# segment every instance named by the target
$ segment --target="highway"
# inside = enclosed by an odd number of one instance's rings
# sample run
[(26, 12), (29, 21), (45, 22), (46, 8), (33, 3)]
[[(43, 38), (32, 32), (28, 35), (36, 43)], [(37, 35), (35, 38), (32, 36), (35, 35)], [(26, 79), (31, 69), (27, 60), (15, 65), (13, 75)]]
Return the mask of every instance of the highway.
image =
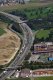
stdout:
[[(19, 23), (20, 28), (22, 28), (24, 36), (23, 40), (24, 38), (24, 40), (23, 44), (19, 53), (16, 57), (8, 67), (11, 68), (18, 67), (18, 65), (21, 65), (24, 60), (26, 55), (28, 54), (31, 47), (33, 43), (34, 38), (33, 35), (32, 31), (29, 27), (24, 21), (20, 20), (20, 17), (15, 16), (4, 12), (0, 12), (0, 14), (4, 14), (3, 15), (17, 23)], [(6, 69), (5, 72), (4, 70), (0, 76), (0, 80), (4, 80), (8, 77), (9, 77), (11, 73), (15, 72), (15, 70), (10, 70), (10, 71)]]

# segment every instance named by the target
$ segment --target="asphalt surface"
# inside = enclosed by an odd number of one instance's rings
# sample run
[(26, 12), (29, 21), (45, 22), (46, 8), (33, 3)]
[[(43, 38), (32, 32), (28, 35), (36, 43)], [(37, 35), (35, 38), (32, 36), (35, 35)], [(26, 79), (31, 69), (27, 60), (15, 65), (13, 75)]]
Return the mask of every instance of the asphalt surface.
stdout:
[[(15, 16), (4, 12), (0, 12), (0, 14), (2, 14), (12, 20), (17, 23), (19, 23), (20, 28), (22, 28), (24, 35), (24, 39), (23, 37), (24, 41), (22, 47), (19, 53), (16, 57), (8, 67), (10, 68), (14, 68), (19, 66), (17, 65), (21, 65), (24, 60), (26, 55), (28, 54), (31, 47), (33, 43), (34, 38), (33, 35), (33, 34), (30, 28), (29, 27), (24, 21), (20, 20), (20, 17)], [(7, 77), (12, 76), (10, 74), (16, 71), (14, 70), (10, 70), (10, 71), (6, 69), (6, 70), (2, 72), (0, 76), (0, 80), (5, 80)]]

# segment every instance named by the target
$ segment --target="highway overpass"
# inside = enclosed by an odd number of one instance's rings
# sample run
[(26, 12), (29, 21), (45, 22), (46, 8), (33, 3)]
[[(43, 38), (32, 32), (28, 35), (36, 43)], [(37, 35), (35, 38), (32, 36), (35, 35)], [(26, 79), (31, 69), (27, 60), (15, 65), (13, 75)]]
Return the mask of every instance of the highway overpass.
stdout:
[[(27, 54), (28, 54), (31, 47), (33, 43), (34, 38), (33, 35), (32, 31), (29, 27), (24, 21), (20, 20), (20, 17), (15, 16), (4, 12), (0, 12), (0, 14), (4, 14), (3, 15), (17, 23), (19, 23), (19, 25), (22, 29), (24, 34), (24, 39), (23, 37), (24, 41), (23, 45), (20, 51), (22, 52), (19, 52), (19, 53), (16, 57), (8, 67), (18, 67), (18, 65), (21, 65), (25, 58)], [(4, 70), (0, 76), (0, 80), (4, 80), (8, 77), (10, 77), (8, 76), (12, 73), (12, 69), (11, 71), (7, 71), (7, 69), (4, 74)], [(15, 71), (14, 69), (13, 72)]]

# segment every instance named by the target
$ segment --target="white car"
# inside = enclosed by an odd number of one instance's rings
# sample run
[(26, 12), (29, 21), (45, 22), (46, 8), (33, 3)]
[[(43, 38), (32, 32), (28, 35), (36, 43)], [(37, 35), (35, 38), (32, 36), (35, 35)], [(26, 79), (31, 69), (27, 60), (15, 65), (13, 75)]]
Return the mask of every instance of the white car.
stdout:
[(6, 73), (8, 71), (3, 71), (3, 73)]

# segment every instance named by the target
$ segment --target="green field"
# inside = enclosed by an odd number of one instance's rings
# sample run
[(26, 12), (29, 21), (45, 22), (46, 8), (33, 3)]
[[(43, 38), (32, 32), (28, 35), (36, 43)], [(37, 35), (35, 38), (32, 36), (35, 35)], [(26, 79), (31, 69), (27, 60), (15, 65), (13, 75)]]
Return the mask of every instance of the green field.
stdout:
[(53, 15), (53, 7), (51, 7), (45, 8), (47, 7), (43, 8), (31, 9), (31, 12), (30, 10), (26, 11), (27, 18), (29, 19), (42, 18), (43, 18), (47, 16), (52, 13)]
[(3, 29), (7, 28), (8, 24), (0, 20), (0, 36), (4, 34), (5, 33), (7, 32)]
[(17, 3), (16, 5), (12, 5), (4, 6), (0, 7), (0, 11), (11, 11), (17, 9), (17, 10), (30, 9), (43, 6), (48, 6), (53, 4), (53, 2), (48, 3), (50, 2), (46, 3), (47, 2), (43, 3), (39, 2), (41, 3), (31, 3), (23, 4), (19, 4)]
[(40, 39), (43, 38), (45, 39), (49, 37), (50, 30), (44, 30), (42, 29), (38, 31), (36, 35), (36, 38)]
[(36, 2), (41, 0), (30, 0), (30, 2)]
[(30, 78), (32, 79), (28, 78), (24, 78), (12, 79), (5, 79), (8, 80), (53, 80), (53, 76), (49, 76), (51, 77), (42, 77)]
[[(35, 4), (34, 2), (33, 4), (29, 4), (29, 5), (28, 4), (22, 5), (20, 7), (17, 7), (17, 9), (8, 11), (11, 13), (18, 16), (21, 16), (26, 18), (30, 20), (32, 19), (37, 19), (37, 18), (45, 18), (50, 15), (49, 14), (53, 14), (53, 6), (51, 6), (52, 4), (50, 6), (45, 6), (39, 3), (39, 6), (34, 6), (34, 5), (38, 5), (38, 3)], [(43, 7), (41, 7), (42, 5)], [(29, 6), (29, 5), (31, 5)], [(34, 5), (33, 4), (34, 4)], [(12, 9), (12, 8), (11, 8)], [(20, 9), (19, 8), (20, 8)]]
[(4, 29), (0, 28), (0, 36), (4, 34), (5, 33), (6, 33)]
[[(0, 11), (13, 12), (11, 13), (16, 15), (21, 14), (19, 16), (23, 14), (24, 15), (26, 15), (27, 19), (31, 19), (40, 18), (44, 17), (48, 15), (48, 13), (53, 12), (53, 7), (51, 8), (51, 7), (53, 4), (53, 2), (48, 3), (50, 2), (45, 3), (47, 2), (43, 3), (40, 2), (36, 3), (32, 3), (22, 4), (18, 4), (18, 3), (15, 5), (9, 5), (6, 7), (7, 6), (0, 7)], [(46, 7), (50, 6), (49, 7), (49, 8)], [(51, 10), (49, 9), (50, 7), (51, 9)], [(24, 17), (23, 15), (22, 17)], [(44, 8), (45, 7), (47, 8)]]
[(53, 80), (53, 76), (51, 77), (52, 76), (48, 77), (42, 77), (36, 78), (33, 80)]

